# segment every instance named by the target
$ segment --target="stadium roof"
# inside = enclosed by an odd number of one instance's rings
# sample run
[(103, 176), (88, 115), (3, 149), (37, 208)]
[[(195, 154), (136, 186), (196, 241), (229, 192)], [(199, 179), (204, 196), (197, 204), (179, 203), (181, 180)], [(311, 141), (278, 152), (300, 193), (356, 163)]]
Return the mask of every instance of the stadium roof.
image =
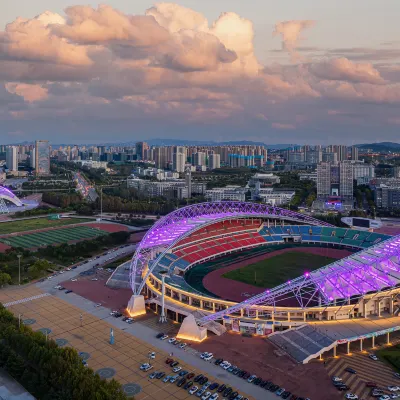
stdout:
[(17, 206), (22, 206), (22, 203), (18, 197), (7, 188), (3, 186), (0, 186), (0, 198), (6, 199), (7, 200), (11, 202)]
[(158, 221), (147, 233), (139, 245), (136, 251), (131, 264), (131, 284), (132, 288), (137, 295), (140, 292), (144, 285), (146, 278), (142, 276), (142, 272), (150, 257), (151, 249), (162, 247), (168, 248), (179, 240), (189, 235), (203, 226), (214, 223), (218, 221), (237, 218), (267, 218), (283, 220), (304, 224), (318, 226), (332, 226), (330, 224), (297, 212), (268, 205), (250, 202), (224, 201), (218, 202), (208, 202), (191, 205), (179, 209), (172, 212)]
[(332, 263), (326, 266), (281, 285), (266, 291), (232, 307), (204, 318), (204, 322), (221, 318), (225, 315), (234, 313), (241, 309), (246, 309), (257, 305), (274, 306), (278, 303), (288, 299), (297, 300), (296, 307), (306, 308), (313, 305), (322, 306), (343, 305), (368, 293), (387, 290), (400, 284), (400, 235), (383, 241), (369, 248)]

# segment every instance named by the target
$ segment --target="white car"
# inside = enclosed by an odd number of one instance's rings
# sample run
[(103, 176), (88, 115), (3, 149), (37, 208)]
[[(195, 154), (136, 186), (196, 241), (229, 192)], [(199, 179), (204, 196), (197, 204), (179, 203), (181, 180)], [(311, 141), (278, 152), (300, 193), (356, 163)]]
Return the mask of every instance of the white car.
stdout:
[(76, 282), (78, 280), (76, 278), (72, 278), (71, 280), (72, 282)]
[(71, 268), (67, 267), (69, 268), (66, 268), (66, 271), (71, 271)]
[(189, 393), (190, 394), (192, 395), (196, 393), (195, 392), (198, 390), (198, 386), (192, 386), (194, 387), (190, 388)]
[(209, 361), (213, 358), (213, 354), (211, 353), (210, 353), (203, 358), (205, 361)]
[(217, 400), (219, 396), (218, 393), (214, 393), (210, 398), (210, 400)]
[(174, 336), (173, 338), (171, 338), (167, 341), (171, 344), (174, 343), (176, 339)]
[(204, 389), (208, 389), (211, 385), (211, 382), (209, 381), (205, 383), (202, 388)]
[(95, 307), (99, 307), (103, 304), (100, 303), (97, 303), (96, 302)]
[(159, 339), (162, 340), (166, 340), (169, 336), (165, 334)]
[(400, 389), (398, 386), (389, 386), (387, 387), (389, 391), (394, 392), (399, 391)]
[(181, 366), (178, 366), (174, 367), (172, 371), (175, 373), (177, 373), (182, 370), (182, 367)]
[(209, 353), (208, 352), (204, 352), (200, 354), (200, 358), (204, 359), (204, 357), (206, 357)]
[(179, 375), (175, 375), (170, 378), (170, 382), (173, 383), (178, 379)]
[(92, 278), (91, 281), (98, 281), (98, 278)]
[(358, 400), (358, 396), (352, 393), (348, 393), (345, 395), (345, 399), (350, 400)]
[(62, 288), (61, 287), (61, 285), (57, 285), (53, 288), (56, 289)]
[(200, 398), (205, 392), (205, 389), (202, 388), (198, 390), (196, 394), (196, 396)]
[(149, 366), (145, 367), (144, 371), (146, 372), (152, 369), (154, 367), (151, 365), (147, 365)]
[(394, 373), (393, 376), (397, 378), (400, 378), (400, 373)]
[(335, 382), (342, 382), (342, 378), (338, 377), (339, 376), (334, 376), (333, 378), (332, 376), (332, 381)]
[(379, 397), (378, 400), (390, 400), (392, 397), (388, 395), (383, 395)]
[(226, 367), (228, 364), (228, 368), (232, 365), (227, 361), (223, 361), (220, 365), (220, 367), (225, 369), (225, 365)]
[(228, 370), (232, 365), (232, 364), (228, 362), (222, 367), (226, 370)]
[(140, 366), (140, 370), (145, 370), (145, 368), (146, 368), (151, 365), (147, 363), (145, 363)]
[(211, 394), (210, 392), (206, 392), (201, 398), (201, 400), (208, 400), (211, 395)]
[(148, 354), (149, 358), (154, 359), (155, 359), (156, 355), (156, 353), (154, 352), (152, 352)]
[(390, 399), (395, 399), (400, 398), (400, 395), (395, 393), (393, 393), (389, 395)]
[(63, 271), (59, 271), (59, 274), (63, 274), (65, 272)]
[(369, 358), (375, 361), (378, 361), (378, 357), (374, 354), (369, 354), (369, 356), (368, 354)]
[(188, 345), (185, 343), (183, 343), (179, 345), (179, 348), (183, 349)]

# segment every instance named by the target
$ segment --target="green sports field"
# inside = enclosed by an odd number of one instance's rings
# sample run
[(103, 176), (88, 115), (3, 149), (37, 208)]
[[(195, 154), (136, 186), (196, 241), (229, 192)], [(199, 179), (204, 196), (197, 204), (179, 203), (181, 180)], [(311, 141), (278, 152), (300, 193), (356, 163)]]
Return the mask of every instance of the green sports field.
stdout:
[(76, 218), (66, 218), (62, 219), (50, 220), (46, 218), (36, 218), (34, 219), (30, 219), (8, 222), (0, 223), (0, 235), (21, 232), (41, 229), (53, 227), (59, 227), (73, 224), (77, 224), (85, 222), (90, 222), (90, 219)]
[(223, 277), (260, 287), (267, 288), (272, 288), (297, 277), (308, 271), (313, 271), (336, 260), (331, 258), (304, 252), (287, 252), (249, 265), (226, 273)]
[(8, 245), (12, 247), (22, 247), (28, 249), (60, 244), (74, 241), (85, 240), (108, 234), (107, 232), (94, 228), (82, 225), (82, 226), (48, 230), (40, 232), (28, 234), (23, 234), (16, 236), (9, 236), (4, 238), (0, 238), (0, 242)]

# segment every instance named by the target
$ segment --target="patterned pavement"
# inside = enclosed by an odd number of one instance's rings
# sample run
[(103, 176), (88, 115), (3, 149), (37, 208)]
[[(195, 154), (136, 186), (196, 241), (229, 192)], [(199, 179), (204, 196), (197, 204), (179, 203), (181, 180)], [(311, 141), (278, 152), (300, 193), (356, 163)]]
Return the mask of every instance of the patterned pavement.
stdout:
[[(0, 291), (0, 302), (14, 305), (7, 307), (16, 315), (21, 314), (33, 322), (31, 326), (34, 331), (46, 329), (50, 329), (49, 338), (59, 340), (60, 345), (68, 341), (68, 345), (80, 352), (84, 352), (83, 356), (88, 360), (89, 367), (107, 377), (115, 370), (115, 377), (125, 388), (128, 393), (139, 391), (135, 396), (135, 400), (188, 400), (193, 398), (188, 392), (170, 383), (164, 383), (160, 380), (149, 380), (148, 373), (138, 370), (141, 364), (148, 361), (148, 353), (154, 351), (158, 354), (152, 363), (154, 367), (152, 371), (163, 371), (167, 374), (172, 373), (171, 368), (165, 364), (165, 359), (169, 356), (166, 352), (154, 347), (123, 330), (110, 325), (107, 321), (86, 312), (54, 296), (39, 296), (43, 293), (33, 285), (27, 287)], [(184, 362), (180, 361), (182, 368), (197, 374), (205, 372)], [(109, 342), (111, 326), (114, 330), (115, 344), (111, 345)], [(35, 301), (18, 301), (30, 298)], [(83, 318), (83, 323), (81, 327), (80, 314)], [(246, 396), (253, 400), (251, 396)]]
[[(400, 385), (400, 380), (393, 377), (393, 370), (381, 361), (375, 361), (370, 359), (367, 352), (360, 352), (349, 355), (341, 355), (339, 358), (327, 360), (326, 367), (329, 376), (340, 376), (350, 389), (350, 392), (358, 395), (359, 399), (366, 399), (371, 398), (370, 396), (371, 388), (366, 388), (366, 382), (376, 382), (379, 388), (386, 389), (391, 385)], [(353, 374), (343, 371), (348, 367), (353, 368), (358, 374)]]

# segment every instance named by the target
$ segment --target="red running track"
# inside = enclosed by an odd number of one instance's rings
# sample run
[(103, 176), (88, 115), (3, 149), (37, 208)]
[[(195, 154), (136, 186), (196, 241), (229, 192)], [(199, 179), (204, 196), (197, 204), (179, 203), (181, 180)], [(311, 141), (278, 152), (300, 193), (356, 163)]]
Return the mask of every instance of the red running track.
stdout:
[(353, 253), (346, 250), (329, 248), (313, 247), (304, 248), (300, 247), (298, 248), (290, 248), (278, 250), (270, 253), (250, 258), (213, 271), (205, 276), (202, 282), (204, 287), (210, 292), (225, 300), (237, 302), (241, 302), (246, 299), (265, 291), (266, 289), (259, 287), (222, 277), (226, 273), (266, 259), (271, 258), (284, 253), (291, 252), (296, 252), (309, 253), (332, 258), (339, 259), (349, 256)]

